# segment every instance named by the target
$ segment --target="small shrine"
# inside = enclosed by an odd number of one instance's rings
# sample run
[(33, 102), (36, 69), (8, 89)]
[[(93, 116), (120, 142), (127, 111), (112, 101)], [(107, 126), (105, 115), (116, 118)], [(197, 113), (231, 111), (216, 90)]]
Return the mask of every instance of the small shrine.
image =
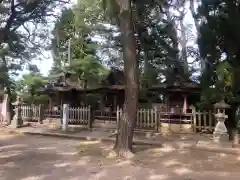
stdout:
[(84, 97), (87, 93), (92, 92), (97, 88), (91, 87), (90, 88), (87, 82), (88, 81), (81, 80), (78, 75), (75, 74), (70, 72), (64, 72), (51, 76), (49, 81), (50, 81), (48, 85), (42, 89), (42, 93), (48, 94), (50, 98), (49, 102), (49, 106), (50, 106), (54, 105), (52, 104), (53, 102), (57, 104), (58, 105), (68, 104), (71, 106), (78, 106), (82, 104), (84, 104)]
[(101, 95), (100, 107), (109, 107), (114, 111), (116, 111), (117, 107), (122, 107), (122, 106), (124, 102), (124, 93), (125, 87), (124, 83), (125, 79), (123, 71), (118, 70), (116, 69), (112, 69), (106, 78), (101, 82), (101, 86), (98, 91)]
[(162, 103), (153, 104), (153, 108), (157, 108), (159, 113), (161, 117), (161, 127), (162, 131), (170, 131), (169, 130), (176, 132), (192, 132), (192, 113), (193, 109), (190, 107), (195, 105), (196, 102), (200, 99), (200, 95), (201, 89), (199, 84), (189, 79), (182, 76), (176, 72), (175, 72), (170, 79), (168, 79), (162, 83), (157, 85), (153, 85), (149, 90), (158, 94), (161, 95)]
[(189, 79), (187, 79), (178, 74), (175, 74), (173, 79), (174, 80), (167, 80), (162, 83), (157, 85), (153, 85), (149, 90), (155, 92), (157, 92), (162, 95), (162, 100), (164, 105), (165, 103), (166, 107), (166, 111), (174, 113), (187, 113), (188, 108), (189, 110), (189, 105), (193, 104), (199, 99), (200, 95), (200, 91), (201, 89), (199, 84)]

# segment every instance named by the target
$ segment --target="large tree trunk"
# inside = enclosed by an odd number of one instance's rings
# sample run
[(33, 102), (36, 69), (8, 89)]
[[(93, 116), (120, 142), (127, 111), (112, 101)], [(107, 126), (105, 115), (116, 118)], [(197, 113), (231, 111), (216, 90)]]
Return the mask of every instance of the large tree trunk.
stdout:
[(137, 70), (136, 49), (136, 44), (134, 36), (132, 20), (131, 9), (130, 4), (130, 0), (117, 0), (116, 2), (118, 3), (120, 11), (119, 12), (120, 29), (122, 36), (121, 41), (122, 39), (123, 51), (124, 64), (125, 82), (125, 100), (124, 104), (123, 113), (120, 119), (118, 126), (118, 133), (116, 139), (115, 147), (114, 149), (118, 155), (127, 158), (132, 156), (132, 145), (134, 129), (136, 123), (138, 96)]
[(175, 52), (175, 59), (178, 60), (179, 58), (179, 52), (178, 43), (177, 30), (177, 26), (175, 21), (176, 20), (172, 19), (171, 15), (172, 16), (170, 11), (170, 7), (166, 7), (166, 13), (167, 19), (169, 26), (168, 30), (168, 34), (172, 42), (172, 46)]
[(197, 13), (195, 11), (195, 1), (194, 0), (190, 0), (190, 9), (194, 22), (195, 27), (196, 27), (197, 32), (198, 36), (200, 32), (200, 25), (197, 18)]
[[(200, 35), (200, 20), (198, 20), (197, 14), (195, 10), (196, 1), (195, 0), (191, 0), (189, 1), (190, 3), (190, 9), (194, 22), (195, 27), (197, 32), (197, 36), (199, 39)], [(201, 62), (200, 67), (201, 65), (201, 73), (203, 74), (208, 65), (206, 64), (208, 63), (206, 59), (202, 59)], [(198, 44), (198, 48), (199, 50), (199, 46)]]
[(184, 23), (183, 22), (185, 14), (186, 13), (182, 12), (181, 11), (179, 19), (180, 23), (180, 28), (181, 34), (180, 41), (179, 41), (182, 48), (181, 51), (180, 61), (181, 59), (183, 64), (184, 75), (190, 76), (189, 75), (188, 67), (187, 52), (187, 37), (185, 31)]

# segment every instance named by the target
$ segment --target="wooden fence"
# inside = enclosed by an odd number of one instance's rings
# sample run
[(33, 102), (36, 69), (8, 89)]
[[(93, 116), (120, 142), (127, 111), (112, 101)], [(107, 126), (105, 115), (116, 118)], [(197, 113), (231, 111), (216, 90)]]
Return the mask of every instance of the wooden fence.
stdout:
[(92, 117), (91, 110), (90, 106), (86, 106), (88, 107), (70, 107), (69, 110), (69, 118), (68, 122), (69, 124), (80, 125), (82, 124), (87, 125), (91, 119)]
[[(44, 119), (55, 118), (61, 119), (61, 113), (62, 113), (61, 109), (50, 109), (52, 110), (47, 109), (43, 109), (43, 108), (40, 104), (39, 106), (31, 105), (25, 106), (27, 105), (23, 106), (21, 106), (21, 115), (24, 121), (37, 122), (44, 120)], [(88, 124), (88, 122), (91, 117), (91, 108), (89, 107), (80, 107), (74, 108), (76, 107), (71, 107), (70, 106), (68, 116), (69, 114), (68, 120), (69, 118), (69, 124), (79, 125), (80, 124)]]
[[(196, 107), (192, 107), (191, 112), (185, 113), (177, 112), (173, 111), (169, 112), (157, 108), (149, 109), (142, 108), (138, 110), (137, 116), (136, 129), (150, 130), (159, 132), (163, 131), (178, 132), (184, 132), (188, 133), (195, 132), (204, 132), (209, 133), (213, 132), (216, 122), (214, 115), (211, 111), (196, 111)], [(62, 110), (59, 108), (52, 109), (50, 110), (46, 109), (44, 110), (42, 106), (21, 106), (21, 113), (23, 120), (27, 121), (31, 121), (38, 122), (42, 120), (48, 118), (61, 118)], [(82, 107), (69, 107), (68, 112), (68, 120), (69, 124), (76, 125), (88, 125), (92, 123), (94, 119), (97, 119), (97, 110), (94, 114), (90, 106), (84, 106)], [(111, 113), (111, 117), (110, 121), (118, 123), (121, 119), (122, 115), (122, 109), (118, 109), (113, 113)], [(110, 119), (105, 119), (104, 118), (103, 122)]]
[[(158, 120), (156, 110), (154, 109), (143, 109), (143, 108), (138, 110), (136, 126), (136, 129), (140, 129), (153, 130), (157, 128), (157, 124)], [(122, 109), (117, 109), (117, 122), (118, 124), (121, 119), (122, 113), (123, 113)]]
[[(140, 129), (153, 130), (158, 132), (165, 131), (181, 133), (203, 132), (208, 133), (212, 133), (215, 127), (216, 121), (214, 115), (211, 111), (196, 111), (195, 107), (191, 109), (191, 112), (187, 113), (166, 112), (160, 111), (156, 108), (152, 109), (139, 109), (137, 113), (137, 116), (136, 129)], [(117, 124), (121, 119), (122, 113), (122, 109), (117, 109)]]
[(96, 110), (94, 111), (94, 115), (96, 120), (101, 120), (111, 122), (116, 122), (117, 118), (116, 118), (117, 116), (116, 111), (111, 111), (111, 109), (109, 108), (105, 108), (102, 110)]
[(24, 121), (28, 121), (39, 122), (43, 120), (43, 114), (42, 110), (43, 110), (41, 105), (38, 106), (34, 105), (31, 105), (27, 106), (21, 106), (21, 114), (22, 118)]
[(202, 111), (202, 113), (199, 109), (197, 112), (194, 108), (192, 113), (193, 115), (193, 131), (196, 132), (213, 132), (216, 124), (217, 123), (213, 112), (209, 110), (210, 111)]
[(62, 111), (60, 107), (55, 107), (51, 108), (45, 108), (44, 111), (44, 119), (48, 119), (46, 118), (51, 119), (56, 119), (56, 118), (60, 119), (61, 117), (61, 113)]
[[(136, 129), (156, 129), (157, 123), (157, 114), (155, 110), (156, 109), (139, 109), (138, 112), (137, 116)], [(122, 113), (123, 113), (122, 109), (117, 109), (117, 122), (118, 124), (121, 119)]]
[[(45, 119), (52, 118), (56, 118), (61, 119), (62, 115), (62, 110), (60, 109), (42, 109), (44, 108), (40, 105), (38, 106), (32, 105), (28, 105), (30, 106), (21, 106), (21, 115), (24, 121), (37, 122), (41, 121)], [(92, 112), (90, 106), (86, 106), (88, 107), (69, 107), (68, 112), (68, 123), (74, 125), (88, 125), (89, 121), (92, 120)]]

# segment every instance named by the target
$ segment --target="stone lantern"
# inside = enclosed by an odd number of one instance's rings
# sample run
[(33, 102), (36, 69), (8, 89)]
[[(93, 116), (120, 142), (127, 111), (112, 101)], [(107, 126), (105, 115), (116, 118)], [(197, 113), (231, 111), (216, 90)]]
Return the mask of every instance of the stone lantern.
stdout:
[(230, 106), (229, 104), (228, 104), (223, 100), (220, 101), (214, 104), (214, 107), (216, 110), (217, 111), (215, 115), (217, 122), (216, 126), (213, 133), (213, 140), (216, 142), (220, 142), (225, 141), (225, 142), (229, 140), (229, 135), (228, 137), (227, 129), (224, 123), (225, 121), (228, 117), (225, 113), (225, 110), (231, 107)]
[(23, 122), (21, 114), (21, 101), (19, 95), (18, 95), (16, 100), (17, 101), (11, 104), (14, 105), (14, 116), (12, 122), (11, 121), (11, 126), (15, 127), (13, 128), (18, 128), (22, 126), (23, 124)]

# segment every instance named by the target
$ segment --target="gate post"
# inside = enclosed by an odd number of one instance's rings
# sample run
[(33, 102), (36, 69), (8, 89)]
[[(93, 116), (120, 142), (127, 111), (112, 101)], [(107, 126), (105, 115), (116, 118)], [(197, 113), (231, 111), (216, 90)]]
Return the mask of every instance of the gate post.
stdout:
[(92, 108), (90, 107), (92, 106), (88, 106), (87, 108), (88, 118), (88, 128), (89, 130), (92, 129), (92, 125), (95, 118), (95, 114)]
[(61, 128), (63, 131), (67, 131), (68, 127), (69, 113), (69, 105), (67, 104), (63, 104), (63, 116), (62, 121)]
[(40, 103), (39, 108), (39, 118), (38, 123), (41, 124), (43, 123), (43, 107)]
[(116, 133), (119, 133), (119, 124), (121, 119), (122, 113), (122, 109), (119, 108), (119, 106), (117, 106), (117, 112), (116, 116), (117, 114), (116, 127)]
[(120, 120), (121, 114), (121, 108), (120, 110), (119, 106), (117, 106), (117, 110), (116, 115), (117, 119), (116, 120), (117, 128)]
[(159, 132), (159, 121), (157, 111), (157, 107), (154, 108), (155, 122), (155, 131), (158, 132)]
[(193, 119), (191, 120), (194, 120), (190, 123), (192, 123), (194, 133), (198, 132), (197, 131), (197, 126), (196, 113), (196, 107), (195, 106), (191, 106), (190, 108), (192, 111), (192, 115)]

